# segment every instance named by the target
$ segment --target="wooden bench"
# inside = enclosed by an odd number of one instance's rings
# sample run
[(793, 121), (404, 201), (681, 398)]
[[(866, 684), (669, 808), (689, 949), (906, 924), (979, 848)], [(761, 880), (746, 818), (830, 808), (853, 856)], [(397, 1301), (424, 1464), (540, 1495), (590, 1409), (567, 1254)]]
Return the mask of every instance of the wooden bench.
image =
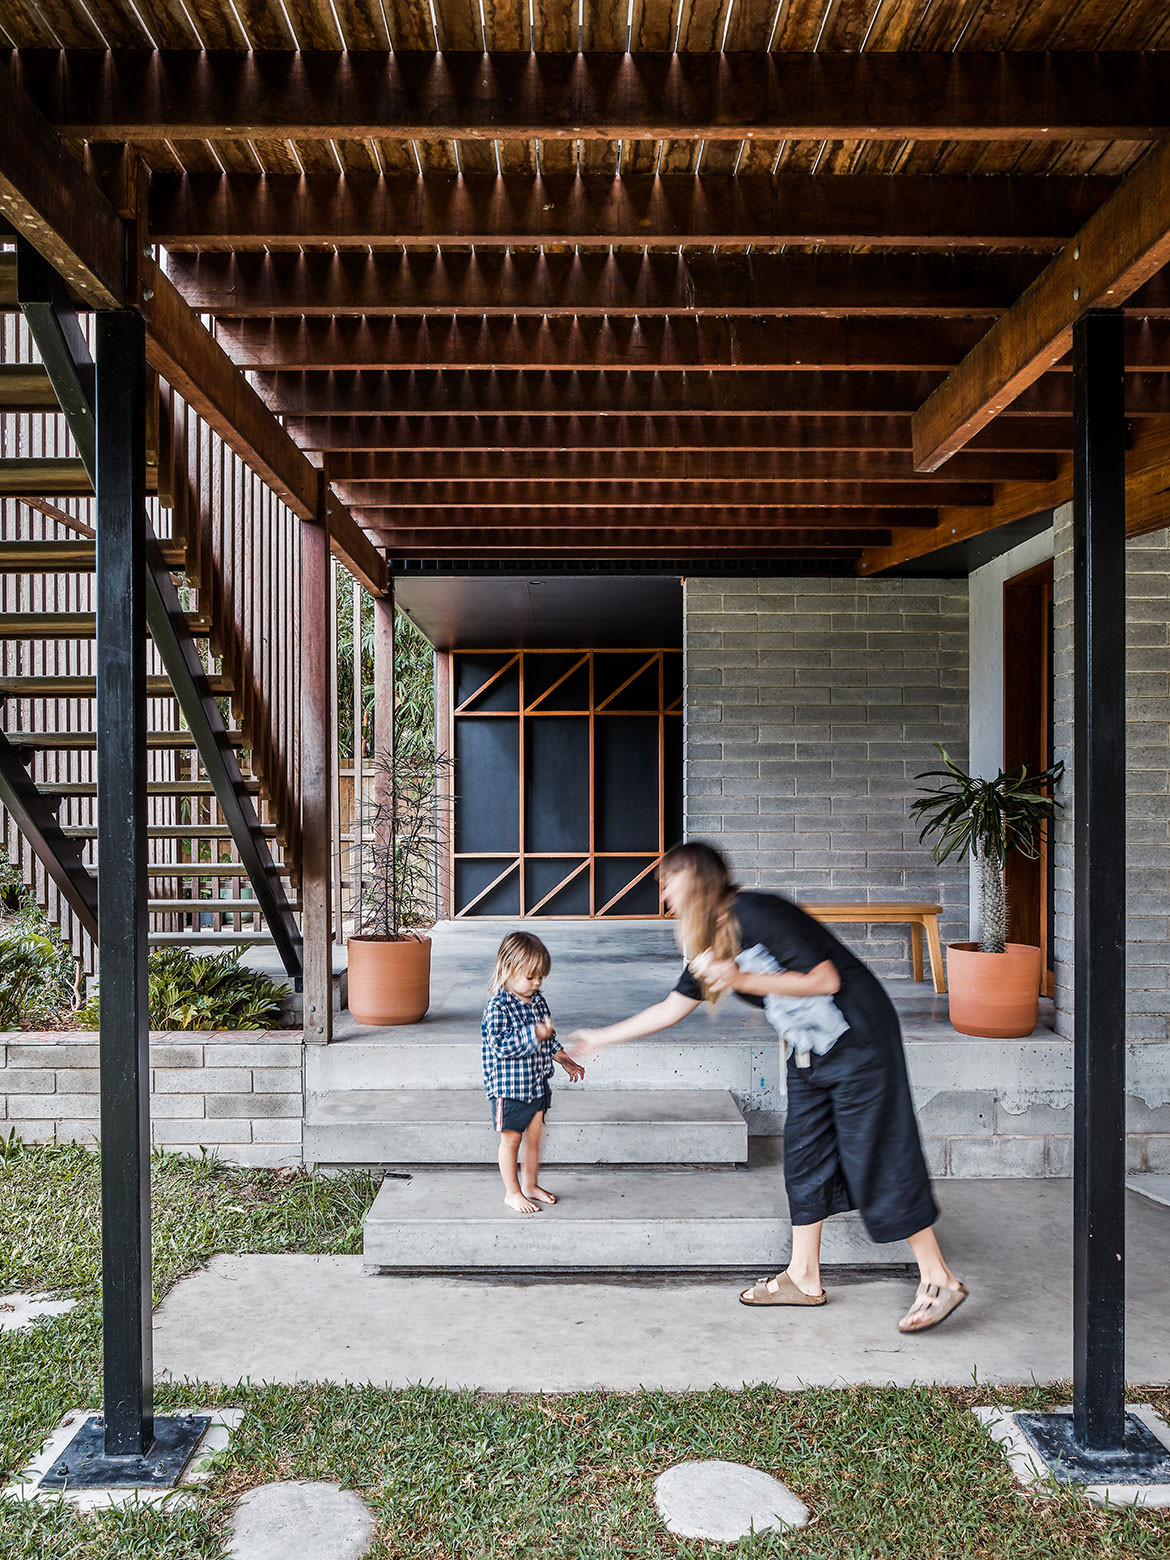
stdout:
[(912, 954), (914, 979), (921, 982), (924, 978), (923, 955), (923, 935), (927, 940), (935, 992), (942, 994), (947, 992), (946, 978), (938, 922), (942, 907), (937, 904), (924, 903), (876, 902), (872, 903), (802, 903), (802, 909), (823, 923), (909, 924), (912, 932)]

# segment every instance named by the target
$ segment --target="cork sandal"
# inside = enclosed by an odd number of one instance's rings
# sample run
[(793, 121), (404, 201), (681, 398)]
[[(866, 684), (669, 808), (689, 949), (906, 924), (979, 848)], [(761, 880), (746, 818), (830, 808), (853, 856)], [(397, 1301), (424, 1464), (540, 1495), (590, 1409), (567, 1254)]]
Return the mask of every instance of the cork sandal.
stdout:
[(823, 1290), (819, 1296), (811, 1296), (802, 1291), (791, 1279), (785, 1271), (769, 1279), (762, 1278), (750, 1289), (742, 1291), (739, 1296), (740, 1303), (749, 1306), (820, 1306), (826, 1303), (827, 1297)]
[[(956, 1291), (939, 1285), (924, 1282), (919, 1285), (913, 1305), (899, 1325), (899, 1331), (904, 1334), (918, 1333), (936, 1327), (950, 1315), (968, 1297), (968, 1291), (961, 1283)], [(916, 1323), (911, 1322), (911, 1318), (921, 1314), (923, 1319)]]

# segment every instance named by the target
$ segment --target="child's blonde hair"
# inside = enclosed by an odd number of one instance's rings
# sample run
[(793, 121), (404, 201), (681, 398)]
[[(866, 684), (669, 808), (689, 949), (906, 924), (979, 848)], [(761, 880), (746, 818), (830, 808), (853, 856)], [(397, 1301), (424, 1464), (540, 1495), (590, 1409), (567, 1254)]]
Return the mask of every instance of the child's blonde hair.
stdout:
[(503, 988), (512, 977), (545, 978), (551, 969), (551, 955), (542, 941), (534, 935), (524, 932), (513, 932), (504, 937), (498, 949), (495, 968), (489, 990), (492, 996)]

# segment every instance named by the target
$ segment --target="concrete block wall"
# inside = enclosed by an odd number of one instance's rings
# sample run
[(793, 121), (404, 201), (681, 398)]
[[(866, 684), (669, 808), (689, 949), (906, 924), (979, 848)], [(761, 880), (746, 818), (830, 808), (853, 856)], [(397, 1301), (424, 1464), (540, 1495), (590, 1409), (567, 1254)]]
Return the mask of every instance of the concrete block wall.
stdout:
[[(153, 1144), (175, 1151), (195, 1154), (204, 1147), (228, 1163), (257, 1166), (299, 1165), (302, 1156), (303, 1088), (303, 1048), (300, 1031), (160, 1032), (151, 1035), (151, 1107)], [(0, 1033), (0, 1134), (15, 1133), (21, 1140), (95, 1143), (99, 1133), (98, 1044), (94, 1032)]]
[[(968, 744), (968, 637), (965, 580), (829, 578), (704, 579), (687, 578), (684, 588), (684, 642), (686, 687), (685, 832), (726, 850), (740, 882), (811, 900), (922, 899), (943, 903), (943, 942), (968, 937), (968, 876), (965, 868), (936, 867), (907, 816), (918, 772), (937, 766), (936, 742), (964, 763)], [(894, 925), (838, 929), (879, 976), (905, 976), (910, 955), (909, 931)]]
[[(1166, 1040), (1170, 1035), (1170, 533), (1162, 531), (1127, 542), (1127, 1037), (1132, 1041)], [(1067, 765), (1054, 834), (1056, 1003), (1058, 1031), (1071, 1039), (1073, 1031), (1073, 887), (1075, 779), (1072, 768), (1073, 673), (1072, 504), (1057, 510), (1054, 523), (1054, 751)]]

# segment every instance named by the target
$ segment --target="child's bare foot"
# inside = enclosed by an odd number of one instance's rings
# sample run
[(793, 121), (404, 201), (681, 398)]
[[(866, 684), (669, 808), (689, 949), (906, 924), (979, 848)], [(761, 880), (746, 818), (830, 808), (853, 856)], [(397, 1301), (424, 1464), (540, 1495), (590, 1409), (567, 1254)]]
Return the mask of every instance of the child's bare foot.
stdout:
[(556, 1196), (538, 1185), (525, 1190), (524, 1195), (526, 1197), (548, 1205), (554, 1205), (557, 1201)]
[(540, 1211), (537, 1203), (519, 1191), (513, 1193), (507, 1193), (504, 1200), (506, 1205), (514, 1211), (524, 1214), (532, 1214)]

